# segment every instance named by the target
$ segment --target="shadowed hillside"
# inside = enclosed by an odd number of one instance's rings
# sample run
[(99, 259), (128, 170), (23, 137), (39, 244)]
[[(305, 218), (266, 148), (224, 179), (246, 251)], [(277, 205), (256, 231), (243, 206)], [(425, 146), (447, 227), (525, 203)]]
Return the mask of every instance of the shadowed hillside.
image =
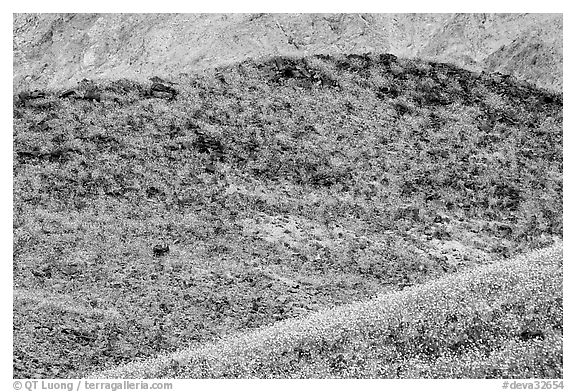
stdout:
[(14, 376), (20, 378), (72, 377), (174, 351), (339, 305), (369, 299), (383, 292), (395, 292), (549, 245), (562, 234), (562, 96), (509, 77), (472, 72), (447, 64), (397, 58), (390, 54), (283, 56), (243, 62), (171, 78), (170, 82), (139, 82), (124, 79), (98, 82), (84, 81), (72, 90), (19, 91), (14, 101)]
[(506, 73), (557, 91), (562, 90), (562, 16), (557, 14), (280, 14), (212, 14), (206, 15), (190, 14), (15, 14), (14, 19), (14, 89), (70, 86), (83, 78), (108, 79), (128, 78), (142, 81), (154, 74), (173, 77), (179, 74), (255, 58), (283, 55), (301, 55), (354, 53), (390, 53), (404, 57), (415, 57), (434, 61), (449, 62), (470, 70)]

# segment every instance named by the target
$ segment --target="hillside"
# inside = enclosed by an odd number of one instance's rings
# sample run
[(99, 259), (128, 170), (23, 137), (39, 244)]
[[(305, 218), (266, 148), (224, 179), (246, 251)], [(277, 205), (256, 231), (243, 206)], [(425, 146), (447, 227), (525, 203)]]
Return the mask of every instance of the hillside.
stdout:
[(152, 83), (127, 80), (84, 81), (72, 91), (53, 89), (17, 95), (14, 106), (14, 378), (74, 377), (212, 341), (332, 307), (403, 290), (552, 244), (562, 233), (562, 96), (510, 77), (471, 72), (452, 65), (374, 54), (295, 56), (251, 60), (172, 78), (166, 93), (154, 89)]
[(277, 323), (272, 326), (209, 344), (130, 364), (89, 376), (88, 378), (325, 378), (534, 378), (562, 378), (562, 243), (549, 248), (520, 257), (512, 261), (493, 264), (443, 278), (402, 291), (383, 295), (371, 300), (319, 312), (306, 317)]
[(317, 54), (364, 53), (390, 53), (400, 56), (450, 63), (474, 71), (500, 72), (513, 75), (542, 87), (562, 91), (562, 16), (558, 14), (222, 14), (103, 14), (14, 14), (14, 90), (71, 86), (84, 78), (111, 80), (125, 78), (142, 81), (153, 75), (168, 77), (246, 60), (282, 55), (304, 56)]

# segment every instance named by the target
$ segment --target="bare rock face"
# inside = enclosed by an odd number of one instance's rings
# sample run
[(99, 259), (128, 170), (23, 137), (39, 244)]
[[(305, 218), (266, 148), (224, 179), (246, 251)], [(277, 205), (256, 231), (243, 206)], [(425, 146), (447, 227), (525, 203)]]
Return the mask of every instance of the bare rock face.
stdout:
[(543, 87), (560, 90), (562, 86), (562, 16), (557, 14), (297, 14), (14, 14), (14, 90), (70, 87), (83, 78), (98, 79), (126, 78), (143, 81), (152, 76), (169, 77), (248, 59), (284, 55), (295, 55), (378, 52), (452, 63), (476, 71), (485, 70), (511, 74)]

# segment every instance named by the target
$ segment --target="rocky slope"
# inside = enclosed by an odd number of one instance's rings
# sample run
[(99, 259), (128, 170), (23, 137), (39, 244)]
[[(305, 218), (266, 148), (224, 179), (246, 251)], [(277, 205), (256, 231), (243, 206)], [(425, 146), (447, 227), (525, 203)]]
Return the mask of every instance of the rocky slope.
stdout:
[[(259, 328), (335, 306), (367, 299), (381, 292), (399, 291), (547, 245), (562, 235), (563, 95), (540, 90), (515, 79), (471, 72), (450, 65), (403, 59), (388, 54), (350, 55), (278, 57), (265, 61), (249, 60), (209, 72), (175, 78), (174, 94), (158, 94), (151, 84), (128, 81), (81, 83), (76, 94), (48, 90), (19, 95), (13, 106), (13, 174), (14, 378), (74, 377)], [(497, 328), (506, 323), (506, 336), (520, 335), (533, 319), (546, 320), (526, 298), (552, 299), (543, 290), (541, 295), (517, 296), (519, 322), (510, 326), (507, 312)], [(525, 352), (506, 354), (507, 347), (489, 343), (499, 363), (522, 363)], [(471, 334), (454, 334), (452, 344), (468, 347), (477, 339)], [(511, 369), (514, 377), (559, 377), (555, 375)], [(473, 312), (466, 314), (473, 330), (481, 319)], [(542, 287), (561, 293), (561, 288), (543, 279)], [(558, 340), (544, 330), (546, 348)], [(427, 298), (420, 303), (445, 305), (444, 301)], [(408, 336), (402, 328), (396, 336)]]
[(562, 89), (562, 15), (553, 14), (253, 14), (14, 14), (14, 87), (15, 91), (40, 87), (57, 88), (72, 85), (83, 78), (98, 79), (113, 79), (124, 78), (143, 80), (153, 75), (168, 77), (252, 58), (267, 57), (275, 55), (297, 55), (376, 52), (452, 63), (476, 71), (483, 70), (514, 75), (537, 85), (558, 91)]

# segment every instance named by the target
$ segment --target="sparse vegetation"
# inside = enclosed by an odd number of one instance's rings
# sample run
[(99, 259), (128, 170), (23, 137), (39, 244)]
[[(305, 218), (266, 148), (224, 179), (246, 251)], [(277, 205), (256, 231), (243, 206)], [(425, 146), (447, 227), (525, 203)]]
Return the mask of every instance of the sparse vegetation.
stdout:
[[(176, 94), (159, 95), (148, 86), (124, 79), (78, 86), (78, 93), (61, 97), (61, 91), (26, 92), (14, 101), (14, 283), (19, 294), (14, 297), (14, 377), (72, 377), (196, 345), (346, 303), (369, 299), (383, 291), (396, 291), (549, 245), (562, 233), (562, 97), (511, 78), (472, 73), (449, 65), (399, 59), (388, 54), (272, 59), (266, 62), (252, 61), (174, 80)], [(542, 350), (555, 357), (561, 333), (556, 331), (540, 343), (504, 344), (502, 340), (489, 349), (492, 356)], [(467, 351), (470, 372), (459, 376), (516, 376), (511, 374), (482, 373), (493, 358)], [(533, 366), (536, 377), (558, 376), (558, 362), (546, 367)], [(436, 360), (440, 367), (452, 353), (440, 352)], [(427, 371), (432, 363), (425, 359), (421, 376), (437, 376)], [(85, 312), (69, 309), (68, 302), (76, 302)], [(37, 292), (54, 301), (40, 301)], [(556, 296), (560, 287), (546, 288)], [(518, 314), (520, 322), (530, 315)], [(387, 369), (372, 374), (387, 375)]]

